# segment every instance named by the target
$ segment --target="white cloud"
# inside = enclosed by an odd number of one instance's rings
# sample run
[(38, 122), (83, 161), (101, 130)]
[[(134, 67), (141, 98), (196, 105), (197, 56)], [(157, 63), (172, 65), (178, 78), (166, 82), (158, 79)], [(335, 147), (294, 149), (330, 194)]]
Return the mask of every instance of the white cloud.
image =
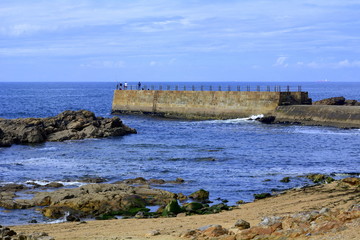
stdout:
[(32, 34), (32, 33), (40, 31), (42, 28), (41, 26), (28, 24), (24, 23), (26, 24), (18, 24), (1, 28), (0, 33), (5, 35), (14, 36), (18, 36)]
[(153, 60), (149, 62), (149, 66), (153, 67), (156, 66), (162, 66), (171, 65), (175, 63), (177, 61), (176, 58), (172, 58), (169, 60), (157, 61)]
[(93, 68), (123, 68), (125, 65), (126, 64), (122, 61), (116, 61), (105, 60), (101, 61), (93, 61), (89, 63), (87, 63), (81, 64), (82, 67)]
[[(360, 5), (356, 5), (359, 1), (318, 0), (315, 4), (313, 0), (295, 1), (264, 1), (260, 0), (244, 1), (182, 1), (154, 0), (150, 1), (136, 0), (109, 0), (105, 1), (87, 0), (76, 1), (64, 0), (41, 1), (14, 0), (10, 1), (0, 1), (0, 57), (41, 57), (66, 59), (66, 57), (75, 59), (81, 56), (80, 63), (84, 56), (88, 59), (125, 59), (127, 63), (140, 62), (145, 66), (161, 66), (166, 67), (172, 64), (187, 64), (191, 55), (198, 65), (208, 66), (229, 61), (229, 65), (238, 61), (242, 62), (247, 61), (246, 56), (250, 56), (249, 63), (254, 69), (266, 66), (269, 61), (273, 63), (271, 67), (289, 68), (296, 66), (306, 68), (350, 68), (359, 67), (359, 61), (351, 61), (346, 59), (356, 59), (360, 52), (359, 46), (360, 40), (360, 23), (358, 16)], [(119, 68), (125, 66), (123, 61), (97, 61), (83, 64), (82, 67), (109, 68)], [(339, 54), (348, 58), (337, 62), (307, 61), (303, 59), (340, 59)], [(289, 60), (302, 58), (302, 62), (296, 63)], [(274, 61), (271, 57), (282, 53)]]
[(279, 57), (278, 57), (274, 65), (272, 66), (281, 67), (288, 67), (288, 63), (287, 65), (286, 61), (288, 58), (289, 57), (281, 56)]
[(323, 62), (325, 61), (318, 62), (314, 61), (306, 63), (302, 62), (297, 62), (296, 66), (303, 67), (318, 69), (327, 68), (333, 69), (350, 68), (360, 68), (360, 61), (356, 60), (352, 61), (350, 61), (347, 59), (336, 62)]
[(159, 63), (155, 61), (151, 61), (149, 64), (149, 66), (156, 66), (161, 65)]
[(360, 67), (360, 61), (350, 61), (346, 59), (347, 60), (345, 60), (338, 62), (337, 66), (338, 65), (340, 67)]

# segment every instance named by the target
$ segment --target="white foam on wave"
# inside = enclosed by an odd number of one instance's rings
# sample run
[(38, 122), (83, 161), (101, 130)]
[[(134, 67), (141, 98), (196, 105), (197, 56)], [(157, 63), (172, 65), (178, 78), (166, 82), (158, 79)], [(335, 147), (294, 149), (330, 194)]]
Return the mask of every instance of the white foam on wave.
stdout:
[(50, 151), (57, 150), (57, 148), (55, 147), (46, 147), (39, 150), (42, 151)]
[(224, 123), (235, 124), (247, 122), (252, 122), (256, 120), (257, 119), (264, 117), (263, 113), (258, 115), (252, 115), (248, 117), (244, 118), (229, 119), (223, 120), (213, 120), (205, 121), (203, 122), (212, 123)]
[(294, 129), (294, 133), (312, 134), (317, 135), (360, 135), (360, 129), (344, 130), (335, 128), (333, 129), (321, 127), (301, 126), (303, 127), (297, 127)]
[(37, 184), (43, 186), (44, 186), (52, 182), (54, 182), (62, 184), (65, 186), (82, 186), (88, 184), (88, 183), (74, 181), (72, 182), (55, 181), (39, 180), (31, 180), (24, 182), (27, 184)]
[(335, 173), (335, 176), (342, 176), (340, 177), (347, 176), (355, 176), (360, 177), (360, 173)]
[(65, 215), (61, 218), (53, 221), (47, 222), (45, 223), (48, 224), (54, 224), (67, 222), (67, 219), (66, 219), (70, 214), (69, 212), (65, 212)]

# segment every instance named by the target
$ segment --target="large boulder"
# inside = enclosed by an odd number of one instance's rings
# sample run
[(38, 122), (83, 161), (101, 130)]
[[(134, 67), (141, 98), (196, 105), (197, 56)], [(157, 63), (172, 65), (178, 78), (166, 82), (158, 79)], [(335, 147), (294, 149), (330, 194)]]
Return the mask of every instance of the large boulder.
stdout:
[(356, 100), (345, 100), (345, 103), (344, 104), (348, 106), (360, 106), (360, 102)]
[(179, 213), (183, 212), (183, 210), (178, 203), (176, 199), (174, 199), (168, 203), (164, 209), (162, 213), (163, 216), (170, 216), (174, 215), (175, 216)]
[(313, 103), (313, 105), (344, 105), (345, 103), (345, 98), (341, 96), (342, 97), (334, 97), (320, 100)]
[(209, 199), (209, 192), (203, 189), (201, 189), (189, 195), (189, 198), (199, 201), (204, 202)]
[(44, 118), (7, 119), (0, 119), (0, 147), (7, 147), (14, 143), (16, 144), (39, 143), (46, 141), (56, 141), (75, 140), (87, 138), (99, 138), (113, 136), (121, 136), (132, 133), (136, 133), (136, 130), (124, 125), (121, 120), (117, 117), (110, 118), (96, 117), (94, 113), (86, 110), (81, 110), (77, 111), (65, 111), (54, 117)]
[(334, 179), (330, 176), (322, 174), (307, 174), (309, 175), (304, 176), (309, 179), (314, 183), (322, 183), (320, 184), (326, 183), (330, 183), (336, 180)]

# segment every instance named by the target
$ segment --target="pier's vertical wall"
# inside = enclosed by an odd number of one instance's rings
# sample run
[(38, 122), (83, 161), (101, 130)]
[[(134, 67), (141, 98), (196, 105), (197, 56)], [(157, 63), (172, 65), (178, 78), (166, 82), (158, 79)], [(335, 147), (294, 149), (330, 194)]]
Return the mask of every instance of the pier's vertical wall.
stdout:
[(276, 108), (275, 114), (277, 123), (287, 122), (294, 123), (300, 123), (304, 125), (314, 125), (331, 126), (345, 128), (360, 128), (360, 106), (350, 106), (328, 105), (294, 105), (290, 106), (280, 106)]
[(160, 90), (115, 90), (112, 107), (113, 114), (120, 113), (149, 113), (164, 116), (195, 119), (220, 119), (246, 117), (253, 115), (264, 114), (271, 114), (279, 105), (296, 104), (303, 104), (309, 101), (307, 92), (262, 92), (258, 91), (254, 92), (234, 91), (174, 91), (168, 90), (164, 91)]

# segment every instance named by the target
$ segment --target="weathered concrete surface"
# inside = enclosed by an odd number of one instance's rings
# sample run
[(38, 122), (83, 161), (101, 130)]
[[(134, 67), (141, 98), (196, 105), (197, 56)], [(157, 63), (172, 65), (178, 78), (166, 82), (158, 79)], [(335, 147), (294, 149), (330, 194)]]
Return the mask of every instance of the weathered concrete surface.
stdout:
[(175, 117), (193, 119), (223, 119), (245, 117), (253, 115), (264, 114), (266, 115), (272, 113), (277, 106), (287, 104), (298, 104), (311, 103), (311, 99), (309, 100), (306, 92), (251, 92), (229, 91), (170, 91), (148, 90), (115, 90), (114, 95), (112, 109), (112, 113), (147, 113), (154, 114), (166, 117)]
[(297, 123), (305, 125), (310, 125), (331, 126), (345, 128), (360, 128), (360, 106), (349, 106), (327, 105), (292, 105), (290, 106), (281, 106), (277, 107), (274, 113), (275, 119), (275, 123)]

